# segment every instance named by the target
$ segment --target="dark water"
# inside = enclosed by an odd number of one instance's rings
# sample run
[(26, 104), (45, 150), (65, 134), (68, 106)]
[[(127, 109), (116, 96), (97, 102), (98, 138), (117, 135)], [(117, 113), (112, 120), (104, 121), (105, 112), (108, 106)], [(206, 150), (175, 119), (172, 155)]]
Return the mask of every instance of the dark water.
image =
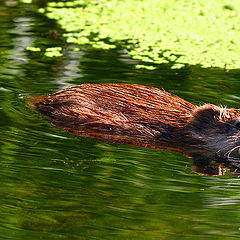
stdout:
[[(237, 107), (239, 103), (240, 78), (239, 71), (227, 72), (220, 69), (203, 69), (196, 67), (188, 67), (180, 71), (171, 70), (165, 65), (152, 72), (134, 69), (135, 63), (122, 49), (107, 51), (101, 51), (85, 46), (78, 52), (73, 52), (61, 37), (61, 31), (54, 22), (48, 20), (42, 16), (34, 14), (34, 7), (19, 4), (13, 1), (0, 1), (0, 144), (1, 149), (0, 156), (0, 239), (57, 239), (169, 239), (174, 240), (189, 239), (226, 239), (231, 240), (240, 238), (240, 181), (236, 176), (212, 177), (201, 176), (192, 171), (190, 160), (182, 155), (165, 150), (151, 150), (142, 148), (116, 145), (85, 138), (75, 137), (51, 125), (39, 115), (27, 107), (25, 100), (26, 96), (45, 94), (69, 86), (89, 82), (95, 83), (116, 82), (138, 83), (166, 89), (196, 104), (209, 102)], [(53, 59), (45, 58), (42, 53), (30, 53), (24, 49), (28, 46), (52, 47), (60, 44), (64, 49), (64, 57)]]

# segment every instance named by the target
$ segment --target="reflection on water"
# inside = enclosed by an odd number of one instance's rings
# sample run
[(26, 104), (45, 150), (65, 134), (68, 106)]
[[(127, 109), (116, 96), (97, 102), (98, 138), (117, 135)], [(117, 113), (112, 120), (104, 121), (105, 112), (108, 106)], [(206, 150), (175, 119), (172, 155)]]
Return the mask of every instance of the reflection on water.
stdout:
[[(221, 70), (203, 70), (193, 67), (176, 72), (164, 66), (153, 72), (141, 71), (134, 68), (134, 62), (121, 50), (101, 51), (84, 47), (78, 52), (73, 52), (53, 30), (61, 32), (54, 23), (38, 15), (34, 15), (28, 6), (17, 5), (13, 7), (8, 7), (1, 1), (0, 10), (0, 117), (0, 145), (1, 149), (0, 174), (0, 196), (1, 200), (0, 239), (136, 239), (239, 239), (239, 225), (238, 221), (240, 210), (239, 179), (232, 175), (221, 177), (208, 177), (195, 174), (191, 168), (190, 160), (179, 154), (167, 151), (115, 145), (84, 138), (78, 138), (50, 125), (47, 121), (27, 107), (24, 96), (45, 94), (67, 86), (89, 82), (126, 82), (150, 85), (168, 90), (196, 104), (207, 102), (227, 104), (236, 107), (239, 102), (239, 75), (236, 71), (227, 73)], [(46, 46), (54, 46), (61, 43), (64, 48), (65, 56), (55, 59), (49, 59), (38, 53), (31, 53), (25, 50), (27, 45)]]

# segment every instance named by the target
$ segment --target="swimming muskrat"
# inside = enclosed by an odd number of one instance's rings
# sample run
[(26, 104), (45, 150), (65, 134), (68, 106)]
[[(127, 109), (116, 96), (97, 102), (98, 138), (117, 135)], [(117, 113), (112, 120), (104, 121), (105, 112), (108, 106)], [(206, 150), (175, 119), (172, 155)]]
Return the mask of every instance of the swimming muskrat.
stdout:
[(49, 117), (52, 123), (76, 135), (107, 141), (120, 144), (126, 144), (158, 149), (170, 149), (195, 158), (201, 158), (230, 159), (234, 161), (240, 157), (240, 110), (229, 108), (219, 107), (212, 104), (205, 104), (201, 106), (196, 106), (184, 100), (165, 91), (152, 87), (143, 86), (134, 84), (85, 84), (65, 89), (36, 100), (34, 104), (37, 110), (41, 113)]

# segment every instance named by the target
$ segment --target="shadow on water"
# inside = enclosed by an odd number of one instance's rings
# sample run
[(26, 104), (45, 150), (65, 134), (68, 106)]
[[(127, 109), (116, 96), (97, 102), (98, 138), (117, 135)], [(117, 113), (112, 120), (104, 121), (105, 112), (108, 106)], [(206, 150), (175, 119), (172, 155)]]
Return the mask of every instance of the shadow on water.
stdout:
[[(239, 71), (229, 72), (219, 69), (205, 69), (189, 66), (181, 70), (172, 70), (165, 66), (160, 66), (156, 71), (136, 70), (134, 61), (121, 49), (106, 51), (95, 50), (87, 46), (82, 47), (78, 52), (74, 52), (71, 47), (65, 44), (60, 34), (61, 30), (52, 22), (39, 15), (35, 15), (28, 6), (19, 4), (10, 7), (1, 1), (0, 6), (0, 115), (0, 140), (1, 158), (0, 165), (1, 171), (0, 196), (1, 202), (0, 239), (147, 239), (226, 239), (230, 240), (239, 238), (239, 225), (237, 220), (240, 214), (239, 179), (231, 174), (223, 177), (212, 177), (200, 176), (192, 172), (190, 160), (180, 154), (163, 150), (155, 150), (111, 144), (90, 139), (75, 137), (51, 125), (38, 114), (27, 107), (25, 101), (25, 96), (46, 94), (65, 87), (88, 82), (95, 83), (118, 82), (142, 84), (165, 89), (195, 104), (209, 102), (237, 107), (239, 103)], [(64, 48), (64, 57), (50, 59), (44, 56), (43, 52), (37, 53), (29, 52), (24, 48), (31, 45), (45, 47), (60, 45)]]

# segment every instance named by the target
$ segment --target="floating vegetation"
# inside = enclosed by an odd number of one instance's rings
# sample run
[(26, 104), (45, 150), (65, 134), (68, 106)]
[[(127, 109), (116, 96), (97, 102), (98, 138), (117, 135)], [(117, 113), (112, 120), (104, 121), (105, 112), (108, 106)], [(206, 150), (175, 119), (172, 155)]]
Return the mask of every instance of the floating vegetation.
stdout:
[(48, 57), (59, 57), (63, 55), (62, 52), (61, 54), (62, 48), (60, 47), (50, 47), (52, 48), (47, 48), (44, 55)]
[(69, 2), (50, 2), (45, 9), (39, 9), (39, 12), (43, 13), (48, 17), (56, 20), (66, 32), (64, 35), (69, 43), (82, 44), (89, 44), (97, 48), (107, 49), (116, 47), (116, 43), (120, 43), (127, 49), (129, 54), (133, 57), (154, 66), (157, 64), (170, 63), (173, 68), (181, 68), (187, 64), (200, 65), (203, 67), (218, 67), (232, 69), (240, 67), (239, 49), (240, 43), (240, 5), (238, 0), (233, 0), (230, 2), (226, 0), (214, 0), (210, 1), (202, 0), (164, 0), (160, 1), (148, 0), (104, 0), (98, 1), (76, 0)]
[(26, 47), (26, 50), (33, 52), (40, 52), (41, 50), (41, 49), (37, 47), (33, 47), (29, 46), (30, 47)]
[(32, 47), (30, 46), (25, 48), (27, 49), (26, 50), (33, 52), (44, 52), (44, 55), (48, 57), (58, 57), (63, 56), (62, 51), (61, 53), (62, 49), (61, 47), (56, 47), (46, 48), (45, 51), (41, 50), (41, 48), (36, 47)]
[(32, 3), (32, 0), (21, 0), (22, 2), (28, 4)]

